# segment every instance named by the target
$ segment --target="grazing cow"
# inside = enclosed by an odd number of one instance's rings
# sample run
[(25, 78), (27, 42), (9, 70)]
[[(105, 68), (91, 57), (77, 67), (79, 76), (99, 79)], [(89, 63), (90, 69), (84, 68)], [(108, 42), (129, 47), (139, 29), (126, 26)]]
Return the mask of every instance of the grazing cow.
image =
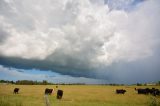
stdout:
[(155, 96), (155, 88), (151, 88), (153, 89), (150, 89), (149, 93)]
[(150, 90), (152, 89), (146, 88), (142, 88), (144, 89), (140, 88), (136, 89), (135, 87), (135, 89), (138, 93), (139, 94), (148, 94), (153, 91)]
[(14, 94), (18, 94), (19, 90), (19, 88), (15, 88), (13, 92)]
[(119, 94), (123, 94), (127, 91), (126, 90), (120, 89), (116, 89), (116, 93)]
[(45, 90), (45, 94), (47, 94), (51, 95), (53, 90), (54, 89), (50, 89), (46, 88)]
[(140, 94), (148, 94), (149, 92), (149, 90), (148, 89), (144, 89), (138, 88), (140, 89), (136, 89), (139, 95)]
[(57, 99), (61, 99), (63, 95), (63, 90), (58, 90), (57, 93)]
[(152, 94), (154, 96), (160, 95), (160, 90), (158, 89), (152, 88), (150, 94)]

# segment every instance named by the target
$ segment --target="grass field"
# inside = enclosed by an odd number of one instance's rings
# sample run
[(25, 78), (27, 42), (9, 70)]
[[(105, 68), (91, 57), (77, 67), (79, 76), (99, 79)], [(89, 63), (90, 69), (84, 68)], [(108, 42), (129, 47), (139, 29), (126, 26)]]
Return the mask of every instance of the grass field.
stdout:
[[(64, 93), (62, 100), (58, 100), (56, 99), (56, 95), (55, 91), (52, 95), (47, 96), (49, 97), (50, 105), (53, 106), (160, 106), (160, 96), (156, 97), (154, 97), (150, 95), (138, 95), (134, 89), (136, 86), (112, 86), (92, 85), (60, 85), (59, 84), (58, 89), (63, 89)], [(54, 85), (0, 85), (0, 106), (45, 106), (44, 91), (45, 88), (54, 88), (56, 91), (57, 89)], [(125, 89), (127, 90), (126, 94), (118, 94), (120, 95), (115, 94), (115, 89)], [(20, 90), (19, 94), (13, 94), (13, 89), (16, 87), (20, 88)], [(154, 87), (160, 89), (160, 86), (147, 86), (147, 87), (151, 88)], [(140, 86), (136, 88), (146, 88), (146, 86)]]

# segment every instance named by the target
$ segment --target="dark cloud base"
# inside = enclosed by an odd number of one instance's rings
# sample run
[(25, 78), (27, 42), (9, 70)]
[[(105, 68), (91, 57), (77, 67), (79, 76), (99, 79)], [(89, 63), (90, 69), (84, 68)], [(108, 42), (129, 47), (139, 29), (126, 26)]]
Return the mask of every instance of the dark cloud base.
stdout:
[(154, 50), (154, 54), (151, 56), (147, 58), (142, 59), (135, 61), (126, 62), (124, 61), (120, 61), (107, 66), (98, 67), (100, 68), (98, 69), (93, 69), (85, 68), (85, 66), (77, 67), (73, 66), (75, 65), (74, 63), (69, 65), (70, 66), (63, 66), (57, 63), (56, 63), (46, 60), (23, 59), (18, 57), (10, 57), (0, 56), (0, 64), (6, 67), (11, 67), (19, 69), (38, 69), (44, 71), (50, 71), (58, 73), (64, 75), (68, 75), (74, 77), (84, 77), (89, 78), (106, 80), (106, 83), (118, 83), (131, 84), (139, 82), (141, 83), (150, 82), (155, 82), (160, 80), (160, 76), (159, 78), (160, 72), (160, 55), (159, 57), (160, 51), (159, 46)]
[(160, 80), (159, 76), (160, 74), (160, 70), (159, 72), (160, 66), (160, 60), (158, 59), (157, 58), (160, 51), (156, 51), (156, 54), (148, 58), (137, 61), (127, 62), (120, 62), (114, 63), (109, 66), (105, 67), (102, 68), (104, 69), (96, 70), (89, 70), (75, 69), (71, 67), (67, 67), (59, 66), (53, 63), (46, 61), (35, 60), (31, 60), (14, 57), (4, 57), (0, 56), (0, 64), (6, 67), (12, 67), (20, 69), (34, 69), (32, 68), (39, 69), (45, 71), (50, 71), (59, 73), (63, 75), (69, 75), (75, 77), (84, 77), (88, 78), (101, 79), (106, 80), (106, 84), (107, 82), (114, 83), (124, 83), (128, 84), (140, 82), (142, 83), (147, 82), (152, 82)]
[(12, 67), (20, 69), (34, 69), (32, 68), (43, 70), (43, 71), (46, 70), (55, 72), (65, 75), (70, 75), (76, 77), (87, 77), (91, 78), (95, 77), (94, 72), (95, 71), (89, 72), (92, 70), (84, 69), (82, 68), (84, 67), (79, 67), (81, 68), (77, 69), (74, 67), (70, 68), (72, 67), (64, 66), (60, 66), (60, 65), (49, 62), (46, 60), (38, 60), (24, 59), (16, 57), (4, 57), (0, 56), (0, 64), (6, 67)]

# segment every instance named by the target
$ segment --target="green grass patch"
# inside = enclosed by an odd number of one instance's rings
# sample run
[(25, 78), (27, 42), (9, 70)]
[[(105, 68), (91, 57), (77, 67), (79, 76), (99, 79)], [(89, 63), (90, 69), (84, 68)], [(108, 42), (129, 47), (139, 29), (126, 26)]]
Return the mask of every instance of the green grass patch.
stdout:
[[(54, 91), (53, 94), (49, 95), (48, 96), (51, 106), (160, 106), (160, 98), (159, 96), (155, 97), (150, 95), (140, 95), (133, 89), (137, 86), (113, 86), (83, 85), (60, 85), (57, 90), (56, 85), (0, 85), (0, 106), (45, 106), (44, 92), (45, 88), (51, 88), (55, 89), (55, 93)], [(56, 97), (56, 91), (61, 88), (64, 92), (64, 94), (61, 100), (57, 100)], [(122, 94), (118, 95), (114, 93), (116, 89), (125, 89), (127, 90), (126, 94)], [(13, 94), (13, 90), (15, 87), (20, 88), (19, 94)], [(147, 86), (147, 87), (151, 88), (154, 87), (160, 89), (160, 86)], [(142, 86), (140, 87), (142, 88), (146, 88), (146, 86)]]

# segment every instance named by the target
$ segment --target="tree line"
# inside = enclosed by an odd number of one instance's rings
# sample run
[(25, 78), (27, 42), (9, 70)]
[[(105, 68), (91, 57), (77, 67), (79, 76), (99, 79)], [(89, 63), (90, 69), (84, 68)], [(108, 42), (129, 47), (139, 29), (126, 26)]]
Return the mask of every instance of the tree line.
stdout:
[[(10, 84), (23, 85), (87, 85), (84, 83), (55, 83), (49, 82), (46, 80), (40, 81), (26, 80), (19, 80), (15, 81), (11, 80), (13, 81), (7, 80), (0, 80), (0, 83)], [(112, 83), (114, 84), (100, 84), (98, 85), (103, 85), (118, 86), (122, 86), (126, 84), (118, 84)], [(139, 83), (135, 84), (133, 84), (131, 85), (144, 86), (149, 85), (149, 83)], [(155, 83), (150, 83), (156, 85), (160, 85), (160, 81), (159, 81)]]
[(10, 84), (23, 85), (85, 85), (85, 83), (53, 83), (49, 82), (46, 80), (40, 81), (26, 80), (20, 80), (14, 81), (4, 80), (0, 80), (0, 83)]
[(14, 81), (4, 80), (0, 80), (0, 83), (6, 83), (10, 84), (23, 85), (51, 85), (55, 83), (51, 83), (45, 80), (41, 81), (25, 80), (20, 80)]

